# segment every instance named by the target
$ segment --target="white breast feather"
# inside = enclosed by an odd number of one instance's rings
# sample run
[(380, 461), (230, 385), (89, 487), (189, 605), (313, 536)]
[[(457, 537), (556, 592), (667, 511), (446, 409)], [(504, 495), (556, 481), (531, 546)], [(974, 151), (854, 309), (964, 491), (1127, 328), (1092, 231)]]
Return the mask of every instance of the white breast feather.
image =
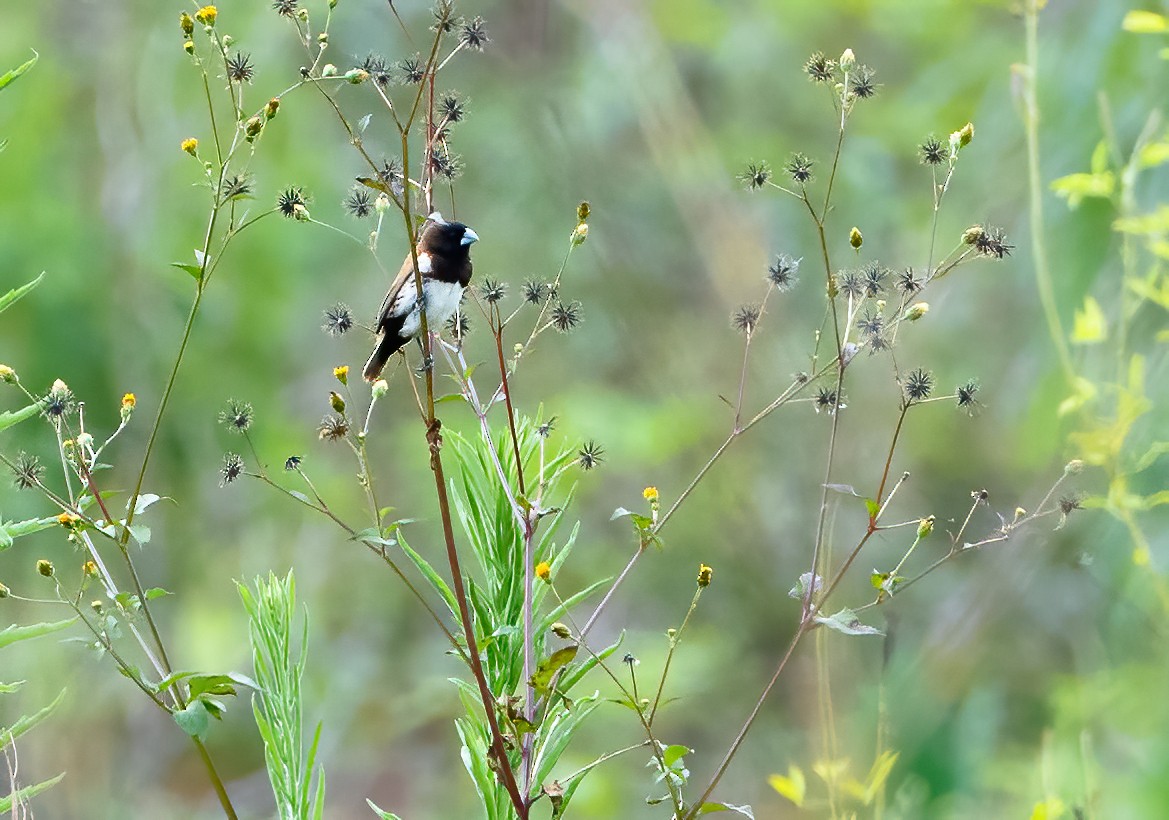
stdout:
[[(428, 326), (433, 330), (440, 330), (445, 322), (457, 309), (460, 303), (464, 288), (457, 283), (447, 283), (431, 279), (423, 284), (427, 311)], [(400, 337), (411, 338), (420, 332), (420, 317), (413, 283), (408, 282), (403, 288), (394, 304), (393, 316), (400, 316), (409, 311), (399, 332)]]

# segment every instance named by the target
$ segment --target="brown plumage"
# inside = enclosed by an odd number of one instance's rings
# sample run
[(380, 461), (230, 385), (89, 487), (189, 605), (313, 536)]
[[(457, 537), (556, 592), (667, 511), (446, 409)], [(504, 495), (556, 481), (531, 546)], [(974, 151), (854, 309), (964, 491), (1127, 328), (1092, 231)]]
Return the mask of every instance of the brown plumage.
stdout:
[[(445, 221), (438, 213), (432, 214), (419, 240), (417, 250), (418, 266), (423, 286), (423, 297), (428, 325), (431, 330), (438, 330), (456, 310), (472, 274), (469, 246), (479, 239), (474, 231), (462, 223)], [(421, 332), (421, 317), (412, 257), (407, 256), (384, 300), (375, 320), (376, 346), (364, 368), (363, 377), (370, 382), (376, 381), (392, 355)]]

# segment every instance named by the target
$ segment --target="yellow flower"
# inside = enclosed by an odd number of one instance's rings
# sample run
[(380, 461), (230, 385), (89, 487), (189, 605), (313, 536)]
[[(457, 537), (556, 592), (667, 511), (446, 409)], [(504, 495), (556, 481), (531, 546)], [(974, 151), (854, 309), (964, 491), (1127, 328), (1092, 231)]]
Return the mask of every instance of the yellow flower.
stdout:
[(183, 35), (188, 38), (192, 35), (194, 28), (194, 22), (188, 13), (185, 11), (180, 13), (180, 25)]
[(12, 384), (16, 384), (19, 380), (15, 370), (7, 365), (0, 365), (0, 380)]
[(58, 522), (63, 526), (70, 528), (78, 521), (80, 520), (80, 517), (68, 512), (62, 512), (57, 518)]
[(347, 385), (347, 379), (349, 368), (346, 364), (340, 366), (334, 367), (333, 372), (334, 377), (343, 385)]
[(122, 408), (128, 408), (133, 409), (136, 405), (136, 397), (134, 393), (130, 392), (124, 394), (121, 401)]
[(213, 5), (209, 5), (201, 8), (195, 13), (195, 20), (206, 26), (214, 26), (217, 16), (217, 8)]
[(181, 144), (181, 149), (193, 157), (197, 157), (198, 145), (198, 139), (191, 137), (183, 140)]
[(647, 501), (656, 502), (659, 500), (659, 492), (655, 486), (648, 486), (643, 491), (643, 496)]
[(536, 565), (535, 570), (535, 574), (542, 580), (548, 583), (551, 583), (551, 568), (549, 562), (543, 561)]
[(86, 576), (95, 577), (98, 575), (98, 570), (96, 564), (92, 561), (86, 561), (83, 566), (83, 572)]
[(698, 575), (697, 582), (699, 587), (703, 588), (707, 586), (711, 583), (713, 572), (712, 567), (704, 564), (700, 564), (700, 569)]

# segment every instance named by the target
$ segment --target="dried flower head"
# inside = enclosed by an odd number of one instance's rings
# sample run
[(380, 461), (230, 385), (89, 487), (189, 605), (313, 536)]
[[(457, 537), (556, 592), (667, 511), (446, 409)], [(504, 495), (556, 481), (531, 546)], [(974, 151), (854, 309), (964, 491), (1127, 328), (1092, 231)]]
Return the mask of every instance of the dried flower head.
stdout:
[(603, 448), (594, 440), (589, 440), (584, 443), (582, 447), (578, 452), (578, 463), (581, 468), (587, 471), (591, 470), (600, 465), (604, 460), (603, 456), (604, 452)]
[(931, 134), (919, 147), (919, 152), (920, 160), (923, 164), (930, 165), (939, 165), (947, 163), (949, 159), (949, 153), (948, 148)]
[(526, 302), (533, 304), (539, 304), (545, 299), (545, 284), (533, 279), (529, 279), (524, 282), (521, 287), (522, 296)]
[(353, 218), (362, 219), (371, 215), (375, 209), (373, 197), (368, 189), (356, 185), (342, 204)]
[(470, 20), (463, 22), (460, 34), (460, 43), (466, 47), (481, 52), (489, 40), (484, 18), (478, 16)]
[(731, 321), (734, 328), (740, 332), (750, 335), (754, 330), (757, 325), (761, 315), (761, 309), (759, 305), (753, 304), (740, 305), (733, 313)]
[(551, 321), (558, 331), (567, 333), (580, 323), (582, 315), (580, 302), (574, 300), (566, 305), (559, 301), (550, 313)]
[(459, 310), (447, 318), (444, 327), (448, 335), (456, 339), (460, 340), (466, 337), (471, 332), (471, 322), (465, 311)]
[(274, 0), (272, 7), (279, 15), (291, 18), (296, 16), (298, 9), (298, 0)]
[(352, 329), (354, 325), (353, 315), (347, 304), (337, 303), (324, 311), (324, 321), (321, 328), (330, 335), (340, 336)]
[(45, 559), (41, 559), (36, 562), (36, 569), (39, 574), (45, 577), (53, 577), (55, 573), (55, 568), (51, 561)]
[(876, 93), (878, 86), (875, 82), (875, 71), (867, 66), (862, 65), (849, 74), (849, 91), (851, 95), (857, 98), (865, 99), (873, 97)]
[(910, 372), (906, 378), (903, 387), (905, 398), (908, 405), (927, 399), (933, 390), (934, 378), (931, 372), (919, 368)]
[(799, 265), (802, 260), (793, 258), (786, 254), (777, 256), (774, 263), (768, 267), (767, 280), (780, 292), (790, 291), (798, 281), (798, 271)]
[(772, 171), (767, 162), (761, 162), (755, 163), (753, 162), (748, 164), (745, 170), (736, 176), (748, 190), (757, 190), (763, 188), (770, 182), (772, 175)]
[(77, 404), (74, 394), (62, 380), (56, 379), (49, 392), (45, 397), (43, 411), (45, 415), (51, 419), (59, 419), (72, 413), (76, 408)]
[(485, 279), (479, 289), (481, 297), (489, 304), (493, 304), (497, 303), (503, 299), (506, 293), (506, 284), (492, 279)]
[(466, 105), (464, 100), (454, 91), (447, 91), (440, 96), (437, 102), (437, 107), (439, 118), (449, 123), (455, 123), (459, 122), (464, 118), (466, 111)]
[(537, 435), (545, 439), (549, 437), (555, 426), (558, 417), (552, 416), (548, 420), (541, 424), (536, 429)]
[(828, 387), (821, 387), (818, 391), (814, 404), (816, 412), (826, 411), (830, 414), (834, 413), (839, 409), (844, 409), (846, 405), (840, 400), (843, 397), (838, 397), (836, 390)]
[(867, 337), (879, 337), (883, 330), (885, 320), (883, 314), (878, 311), (866, 310), (864, 314), (856, 320), (856, 326), (859, 331)]
[(956, 388), (957, 406), (960, 409), (966, 410), (969, 414), (973, 415), (981, 403), (976, 399), (976, 394), (979, 389), (979, 384), (973, 379)]
[(223, 456), (223, 463), (220, 469), (220, 474), (221, 478), (220, 485), (222, 487), (234, 481), (244, 473), (245, 467), (242, 457), (238, 454), (229, 452)]
[(290, 187), (284, 191), (278, 196), (277, 203), (277, 210), (284, 216), (288, 218), (298, 217), (301, 212), (305, 212), (307, 201), (302, 187)]
[(812, 170), (814, 161), (802, 153), (793, 153), (785, 165), (785, 170), (792, 179), (798, 183), (803, 184), (811, 181), (813, 177)]
[(387, 86), (393, 81), (393, 77), (390, 65), (385, 59), (379, 55), (371, 53), (365, 57), (359, 65), (377, 85), (383, 88)]
[(291, 455), (285, 460), (284, 469), (287, 471), (295, 471), (299, 469), (302, 462), (302, 457), (297, 455)]
[(251, 179), (245, 174), (234, 174), (224, 178), (220, 190), (222, 201), (227, 201), (239, 199), (248, 198), (253, 194), (253, 184)]
[(464, 164), (460, 155), (449, 152), (446, 148), (438, 147), (431, 152), (430, 163), (433, 175), (443, 177), (448, 180), (452, 180), (460, 176), (464, 168)]
[(226, 60), (226, 69), (229, 80), (238, 84), (246, 82), (250, 83), (254, 77), (255, 71), (254, 66), (250, 59), (250, 55), (241, 52), (237, 52)]
[(895, 288), (899, 291), (907, 295), (916, 293), (922, 289), (923, 285), (922, 280), (916, 277), (913, 269), (908, 267), (897, 274), (895, 284)]
[(418, 57), (411, 57), (400, 60), (395, 66), (398, 76), (398, 81), (402, 84), (408, 85), (420, 83), (425, 75), (425, 70), (423, 65)]
[(218, 414), (218, 420), (231, 432), (244, 434), (250, 427), (254, 418), (253, 406), (249, 403), (233, 399), (228, 400), (225, 406)]
[(438, 0), (432, 10), (432, 14), (434, 18), (434, 22), (432, 26), (432, 30), (438, 32), (451, 33), (459, 21), (455, 13), (454, 3), (449, 0)]
[(967, 244), (972, 244), (977, 252), (984, 256), (1001, 259), (1009, 255), (1014, 246), (1007, 243), (1005, 233), (1002, 229), (995, 227), (985, 227), (975, 226), (981, 228), (976, 231), (972, 229), (966, 233), (971, 234), (971, 241)]
[(836, 275), (836, 286), (839, 291), (845, 295), (854, 298), (859, 298), (865, 293), (865, 284), (861, 272), (853, 270), (846, 270)]
[(835, 62), (827, 58), (823, 53), (818, 51), (811, 55), (804, 65), (804, 71), (813, 82), (818, 83), (829, 83), (833, 78), (833, 74), (835, 67)]
[(12, 465), (15, 486), (20, 489), (31, 489), (39, 486), (45, 471), (38, 457), (22, 451)]
[(875, 298), (885, 291), (885, 282), (890, 270), (881, 267), (878, 262), (874, 261), (867, 264), (862, 271), (865, 293), (869, 298)]
[(318, 435), (321, 440), (336, 441), (343, 440), (348, 433), (350, 428), (349, 423), (345, 416), (338, 414), (329, 414), (324, 417), (318, 427)]

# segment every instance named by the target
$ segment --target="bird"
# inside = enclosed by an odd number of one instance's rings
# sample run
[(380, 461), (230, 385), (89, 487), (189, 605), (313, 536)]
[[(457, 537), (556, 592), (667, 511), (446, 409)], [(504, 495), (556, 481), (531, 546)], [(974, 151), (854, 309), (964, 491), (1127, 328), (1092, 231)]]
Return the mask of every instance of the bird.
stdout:
[[(421, 302), (425, 307), (428, 326), (432, 330), (441, 327), (459, 306), (472, 274), (472, 266), (469, 249), (479, 238), (475, 231), (463, 223), (444, 220), (439, 212), (430, 215), (418, 241), (417, 262), (422, 281), (423, 295)], [(377, 381), (390, 357), (421, 332), (421, 310), (417, 294), (413, 260), (408, 254), (388, 291), (375, 320), (376, 345), (364, 368), (363, 377), (370, 383)]]

